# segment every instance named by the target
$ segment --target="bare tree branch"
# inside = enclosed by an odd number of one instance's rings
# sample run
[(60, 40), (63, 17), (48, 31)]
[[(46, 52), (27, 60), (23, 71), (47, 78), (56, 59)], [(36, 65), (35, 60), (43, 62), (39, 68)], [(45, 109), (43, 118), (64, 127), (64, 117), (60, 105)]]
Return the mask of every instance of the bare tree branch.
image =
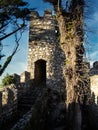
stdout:
[(0, 38), (0, 42), (1, 41), (12, 35), (23, 28), (27, 26), (26, 25), (22, 25), (22, 26), (8, 34)]
[(12, 54), (9, 56), (7, 58), (4, 64), (3, 65), (2, 67), (1, 65), (0, 73), (0, 77), (5, 70), (11, 61), (13, 57), (16, 53), (19, 46), (19, 42), (22, 36), (23, 32), (24, 31), (20, 32), (20, 35), (19, 39), (16, 32), (15, 35), (15, 39), (16, 45), (14, 49), (13, 50)]

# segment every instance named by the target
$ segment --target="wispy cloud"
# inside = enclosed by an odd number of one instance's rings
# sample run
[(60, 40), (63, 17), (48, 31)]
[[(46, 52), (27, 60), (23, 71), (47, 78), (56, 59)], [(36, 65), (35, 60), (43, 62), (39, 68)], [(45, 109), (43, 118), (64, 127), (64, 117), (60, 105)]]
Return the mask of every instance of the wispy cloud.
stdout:
[(98, 22), (98, 11), (96, 11), (93, 15), (94, 20), (97, 22)]
[[(85, 20), (86, 26), (86, 30), (88, 30), (90, 32), (97, 33), (98, 35), (98, 8), (95, 6), (98, 5), (98, 1), (96, 1), (95, 5), (93, 2), (93, 6), (88, 7), (90, 8), (90, 12), (92, 10), (91, 14), (89, 11), (87, 17)], [(92, 8), (92, 9), (91, 10), (91, 8)], [(95, 34), (94, 33), (94, 35), (95, 35)]]
[(98, 51), (96, 51), (90, 54), (90, 58), (93, 59), (98, 58)]
[(98, 51), (97, 50), (91, 53), (87, 55), (89, 56), (87, 56), (90, 63), (91, 68), (93, 64), (95, 61), (98, 61)]
[(90, 15), (91, 19), (86, 19), (86, 22), (85, 20), (87, 27), (87, 40), (89, 44), (90, 45), (86, 46), (86, 51), (88, 52), (86, 52), (89, 62), (90, 60), (90, 65), (92, 66), (95, 61), (98, 61), (98, 7), (97, 9), (98, 1), (96, 0), (95, 0), (93, 4), (92, 10), (93, 10)]

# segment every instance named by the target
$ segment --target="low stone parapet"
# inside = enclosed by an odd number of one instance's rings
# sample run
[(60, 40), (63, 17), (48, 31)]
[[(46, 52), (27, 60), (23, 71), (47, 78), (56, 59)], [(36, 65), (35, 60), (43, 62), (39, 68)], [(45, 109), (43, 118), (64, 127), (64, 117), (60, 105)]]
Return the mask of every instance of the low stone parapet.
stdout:
[(13, 84), (8, 86), (7, 86), (0, 90), (0, 123), (7, 121), (5, 120), (7, 119), (11, 117), (11, 116), (17, 112), (17, 102), (18, 104), (17, 95), (17, 89), (15, 85)]

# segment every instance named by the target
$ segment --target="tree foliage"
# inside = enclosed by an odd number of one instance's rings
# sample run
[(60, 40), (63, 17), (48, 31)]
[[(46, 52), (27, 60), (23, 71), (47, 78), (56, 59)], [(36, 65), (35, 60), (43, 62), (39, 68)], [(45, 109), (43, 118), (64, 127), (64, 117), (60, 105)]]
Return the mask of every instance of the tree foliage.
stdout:
[[(0, 41), (4, 39), (10, 35), (11, 35), (17, 31), (21, 29), (25, 26), (25, 20), (29, 19), (28, 18), (28, 14), (30, 13), (30, 10), (27, 8), (26, 7), (27, 3), (22, 1), (23, 0), (12, 0), (14, 1), (8, 0), (10, 1), (5, 0), (1, 0), (0, 3), (0, 22), (1, 20), (0, 25)], [(6, 27), (10, 26), (8, 25), (13, 25), (15, 28), (16, 29), (11, 32), (7, 34), (6, 31)], [(20, 18), (22, 20), (20, 24), (19, 22)]]
[[(4, 71), (12, 59), (12, 58), (16, 52), (19, 45), (19, 41), (21, 37), (23, 32), (24, 32), (26, 25), (26, 21), (28, 20), (29, 16), (29, 14), (31, 10), (27, 8), (27, 4), (29, 3), (22, 1), (24, 0), (0, 0), (0, 46), (2, 41), (10, 36), (15, 34), (15, 42), (16, 44), (14, 49), (11, 55), (6, 58), (8, 59), (6, 59), (4, 64), (2, 66), (1, 64), (0, 73), (0, 77)], [(20, 32), (20, 37), (16, 36), (17, 32)], [(3, 56), (4, 58), (4, 55), (1, 55), (1, 52), (0, 55), (0, 61)], [(11, 26), (11, 30), (9, 31), (7, 30), (9, 26), (10, 28)], [(0, 51), (2, 51), (1, 49)], [(11, 60), (8, 60), (9, 59)]]
[(6, 75), (2, 80), (2, 86), (4, 86), (9, 85), (14, 83), (14, 77), (12, 75), (6, 74)]

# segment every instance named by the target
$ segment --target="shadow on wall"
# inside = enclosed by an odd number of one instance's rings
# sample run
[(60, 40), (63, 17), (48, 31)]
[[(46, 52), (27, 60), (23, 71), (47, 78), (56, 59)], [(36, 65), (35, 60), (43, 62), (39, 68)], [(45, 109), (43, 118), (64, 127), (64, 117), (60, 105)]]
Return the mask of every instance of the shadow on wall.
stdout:
[[(80, 104), (74, 102), (69, 105), (69, 109), (68, 110), (72, 112), (70, 113), (66, 113), (66, 109), (65, 102), (61, 102), (60, 97), (60, 93), (59, 93), (56, 91), (50, 90), (52, 89), (47, 89), (47, 92), (43, 91), (43, 94), (36, 103), (33, 107), (32, 112), (32, 118), (30, 120), (29, 125), (26, 126), (26, 130), (33, 130), (31, 129), (38, 130), (56, 130), (60, 128), (63, 128), (65, 130), (89, 130), (91, 129), (98, 130), (97, 120), (95, 110), (92, 106), (93, 105), (86, 105), (84, 100), (84, 103), (80, 105)], [(93, 123), (92, 121), (93, 119)]]
[[(50, 86), (54, 87), (54, 90), (56, 87), (58, 91), (62, 94), (62, 92), (65, 96), (66, 94), (66, 85), (64, 73), (65, 63), (65, 58), (66, 60), (65, 54), (61, 46), (60, 45), (59, 40), (57, 44), (56, 42), (55, 49), (53, 51), (53, 56), (51, 58), (51, 66), (53, 73), (53, 75), (49, 77), (51, 78), (47, 80), (50, 82)], [(59, 37), (58, 35), (57, 39)]]
[(91, 94), (91, 103), (97, 105), (98, 105), (98, 95), (97, 97), (93, 91)]
[(4, 130), (8, 129), (11, 123), (10, 121), (12, 118), (13, 122), (17, 117), (17, 113), (16, 115), (17, 111), (17, 91), (14, 85), (9, 85), (11, 86), (5, 86), (7, 87), (3, 89), (0, 93), (0, 128), (2, 129), (6, 129)]
[(9, 110), (9, 109), (12, 105), (13, 104), (15, 95), (14, 95), (13, 91), (9, 88), (5, 88), (1, 93), (2, 95), (1, 99), (2, 105), (2, 111), (3, 113), (7, 111), (5, 110)]

